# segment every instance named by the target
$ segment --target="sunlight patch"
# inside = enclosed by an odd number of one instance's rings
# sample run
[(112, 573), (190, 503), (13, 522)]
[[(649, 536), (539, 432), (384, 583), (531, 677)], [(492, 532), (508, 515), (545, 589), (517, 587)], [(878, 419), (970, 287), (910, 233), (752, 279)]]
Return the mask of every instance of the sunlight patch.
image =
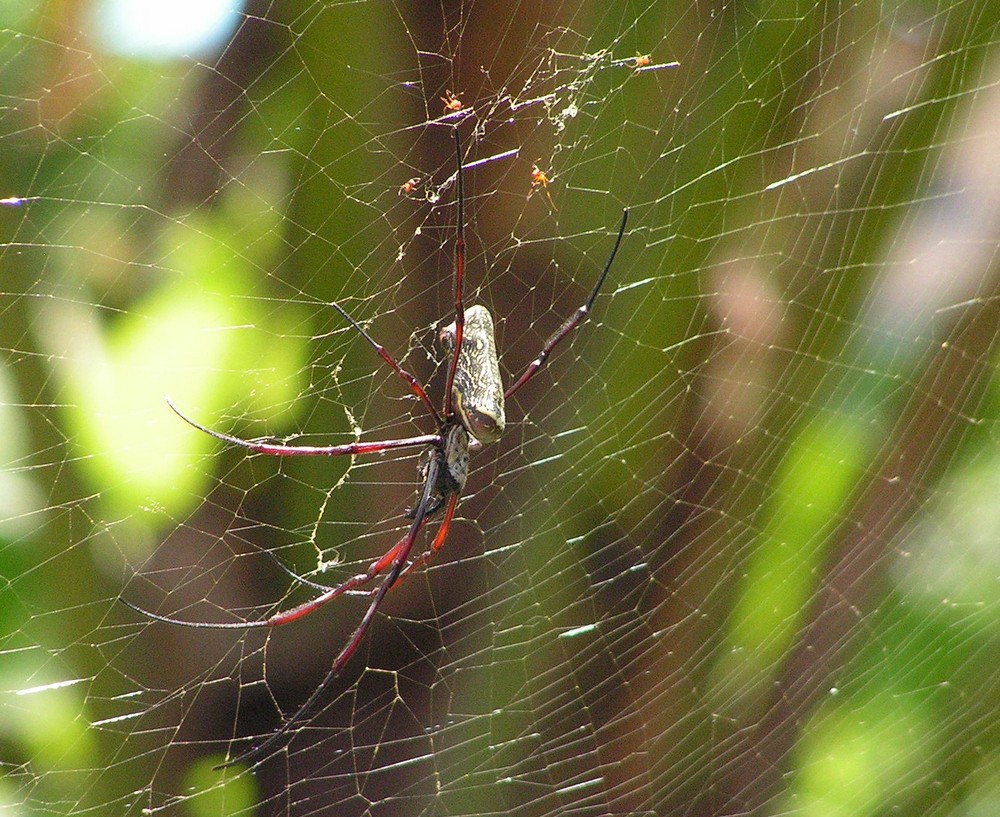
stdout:
[(136, 0), (104, 0), (96, 8), (96, 26), (100, 37), (109, 51), (149, 58), (167, 58), (203, 55), (217, 50), (233, 34), (244, 5), (241, 0), (177, 0), (169, 4)]

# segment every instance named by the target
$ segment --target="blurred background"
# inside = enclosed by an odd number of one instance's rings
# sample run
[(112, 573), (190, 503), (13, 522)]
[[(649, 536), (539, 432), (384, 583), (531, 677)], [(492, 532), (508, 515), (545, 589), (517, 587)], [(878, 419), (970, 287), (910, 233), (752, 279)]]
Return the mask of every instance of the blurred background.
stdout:
[[(980, 0), (709, 2), (427, 2), (27, 0), (0, 6), (0, 811), (12, 815), (824, 815), (992, 815), (1000, 812), (1000, 475), (997, 246), (1000, 220), (1000, 6)], [(632, 214), (617, 261), (588, 321), (509, 404), (502, 442), (478, 451), (446, 548), (389, 595), (361, 648), (309, 717), (258, 767), (211, 768), (269, 734), (315, 690), (368, 606), (368, 595), (344, 596), (305, 620), (267, 633), (187, 629), (145, 619), (117, 599), (192, 621), (259, 620), (317, 594), (290, 574), (333, 585), (363, 569), (400, 539), (419, 486), (414, 452), (351, 458), (274, 458), (227, 447), (174, 416), (165, 395), (196, 421), (237, 436), (318, 445), (434, 433), (434, 423), (409, 390), (329, 306), (335, 299), (440, 399), (446, 357), (436, 337), (454, 305), (455, 125), (463, 143), (467, 251), (466, 300), (492, 310), (507, 384), (588, 294), (609, 254), (624, 205)]]

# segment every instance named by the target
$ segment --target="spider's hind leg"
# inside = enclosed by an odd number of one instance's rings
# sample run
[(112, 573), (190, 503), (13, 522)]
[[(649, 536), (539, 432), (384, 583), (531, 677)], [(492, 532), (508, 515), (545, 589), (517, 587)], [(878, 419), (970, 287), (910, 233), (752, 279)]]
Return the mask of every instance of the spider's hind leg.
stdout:
[[(422, 458), (419, 468), (420, 479), (422, 483), (426, 481), (432, 461), (438, 463), (436, 480), (431, 489), (432, 500), (425, 512), (425, 518), (437, 513), (452, 495), (460, 494), (464, 488), (468, 473), (470, 437), (467, 431), (460, 423), (455, 422), (447, 425), (442, 431), (443, 445), (428, 448)], [(415, 519), (417, 507), (406, 510), (406, 518)]]
[[(441, 509), (445, 503), (445, 499), (442, 497), (438, 497), (428, 508), (425, 514), (425, 518), (429, 518)], [(407, 509), (403, 517), (411, 520), (416, 518), (417, 507), (412, 507), (414, 508)]]

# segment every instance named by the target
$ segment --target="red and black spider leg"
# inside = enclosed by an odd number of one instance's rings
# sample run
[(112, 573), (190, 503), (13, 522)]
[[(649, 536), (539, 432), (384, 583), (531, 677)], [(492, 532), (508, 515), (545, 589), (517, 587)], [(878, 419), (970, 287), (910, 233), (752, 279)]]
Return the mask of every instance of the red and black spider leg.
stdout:
[[(353, 635), (335, 659), (326, 677), (303, 704), (274, 732), (258, 745), (214, 768), (220, 769), (251, 760), (255, 766), (263, 760), (262, 756), (288, 733), (290, 729), (310, 713), (328, 687), (333, 682), (356, 651), (371, 624), (384, 597), (399, 578), (418, 535), (426, 521), (426, 511), (431, 501), (434, 489), (438, 482), (442, 456), (433, 458), (428, 464), (425, 484), (415, 517), (405, 538), (393, 550), (392, 568), (374, 594), (372, 601)], [(387, 555), (371, 566), (370, 571), (378, 566), (388, 564)]]
[(168, 396), (166, 401), (171, 409), (182, 419), (193, 427), (221, 441), (240, 446), (258, 453), (281, 456), (325, 456), (358, 455), (383, 452), (400, 448), (423, 446), (440, 446), (443, 442), (441, 435), (421, 435), (403, 439), (363, 442), (355, 442), (330, 446), (300, 446), (258, 442), (243, 439), (208, 428), (183, 414)]
[(455, 312), (454, 347), (451, 363), (449, 367), (443, 403), (443, 411), (446, 419), (450, 419), (454, 414), (454, 405), (453, 388), (462, 348), (465, 322), (465, 313), (463, 301), (463, 293), (465, 262), (464, 213), (464, 191), (461, 142), (458, 127), (453, 130), (455, 139), (457, 168), (456, 177), (457, 219), (455, 253), (456, 272), (455, 277)]
[[(227, 629), (240, 630), (273, 628), (294, 622), (314, 612), (336, 598), (371, 581), (384, 569), (383, 558), (373, 563), (365, 573), (357, 574), (336, 587), (327, 587), (322, 594), (285, 611), (279, 612), (265, 619), (254, 621), (220, 622), (209, 622), (193, 621), (162, 615), (145, 609), (122, 597), (119, 598), (127, 607), (153, 620), (196, 629)], [(308, 585), (319, 588), (317, 584), (303, 580), (296, 576), (297, 579)]]
[(410, 563), (402, 573), (396, 582), (396, 586), (400, 585), (414, 570), (427, 564), (440, 550), (446, 541), (457, 506), (459, 494), (454, 492), (449, 499), (443, 520), (430, 548)]
[[(282, 565), (282, 568), (297, 580), (305, 584), (324, 591), (321, 595), (287, 610), (258, 621), (222, 622), (203, 622), (186, 620), (151, 612), (120, 596), (120, 601), (131, 609), (149, 618), (166, 623), (197, 629), (235, 629), (239, 630), (273, 628), (294, 622), (314, 612), (336, 598), (369, 582), (375, 578), (394, 562), (400, 551), (407, 549), (409, 534), (384, 555), (370, 565), (366, 572), (355, 575), (336, 587), (323, 586), (300, 577)], [(426, 522), (427, 513), (425, 508), (423, 514)], [(417, 511), (421, 510), (422, 505), (418, 505)]]
[(418, 379), (406, 370), (402, 369), (398, 362), (346, 311), (334, 301), (332, 305), (341, 315), (366, 341), (393, 370), (399, 377), (409, 384), (414, 393), (430, 411), (435, 421), (439, 426), (442, 421), (441, 417)]
[(616, 240), (608, 260), (591, 293), (587, 300), (551, 337), (546, 343), (534, 361), (528, 366), (524, 372), (506, 391), (504, 396), (507, 400), (529, 381), (544, 365), (548, 357), (556, 346), (586, 319), (609, 272), (623, 238), (629, 212), (625, 207)]
[[(443, 545), (447, 537), (459, 497), (458, 493), (453, 493), (448, 501), (448, 505), (443, 520), (430, 549), (408, 565), (397, 581), (397, 586), (415, 568), (427, 562)], [(405, 546), (408, 537), (404, 537), (385, 554), (370, 565), (367, 572), (352, 579), (361, 579), (363, 575), (366, 581), (360, 581), (349, 588), (343, 588), (342, 594), (358, 587), (375, 578), (393, 562), (401, 549)], [(280, 569), (296, 581), (319, 591), (331, 591), (338, 589), (311, 580), (298, 574), (283, 563), (270, 551), (264, 551)], [(425, 513), (425, 521), (441, 506), (430, 505)], [(407, 518), (414, 518), (415, 512)]]

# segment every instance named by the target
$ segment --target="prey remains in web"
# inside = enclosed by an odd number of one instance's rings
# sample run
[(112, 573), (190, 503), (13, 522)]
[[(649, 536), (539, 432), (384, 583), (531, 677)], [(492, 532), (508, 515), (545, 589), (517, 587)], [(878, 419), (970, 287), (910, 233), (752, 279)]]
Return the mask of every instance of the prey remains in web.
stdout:
[[(189, 425), (224, 442), (259, 453), (281, 456), (329, 456), (374, 454), (413, 446), (425, 449), (420, 468), (422, 484), (418, 503), (407, 515), (412, 521), (405, 536), (365, 571), (332, 588), (312, 584), (322, 591), (315, 598), (263, 620), (230, 622), (200, 622), (183, 620), (148, 611), (122, 598), (125, 605), (151, 619), (187, 627), (209, 629), (235, 629), (270, 628), (292, 623), (314, 612), (341, 595), (365, 585), (385, 574), (357, 628), (334, 660), (326, 677), (294, 714), (264, 740), (221, 764), (220, 768), (243, 762), (260, 763), (287, 733), (310, 712), (359, 647), (387, 593), (415, 569), (427, 563), (444, 546), (467, 478), (471, 439), (482, 446), (499, 441), (505, 426), (505, 403), (534, 377), (559, 343), (585, 321), (610, 270), (624, 235), (629, 212), (625, 208), (612, 250), (587, 300), (562, 324), (520, 376), (504, 391), (497, 354), (493, 318), (486, 306), (464, 306), (463, 295), (465, 272), (464, 198), (461, 139), (455, 127), (457, 224), (455, 242), (454, 320), (440, 331), (440, 339), (451, 355), (441, 409), (436, 408), (422, 384), (337, 303), (331, 305), (401, 379), (407, 383), (434, 422), (435, 432), (406, 438), (325, 446), (297, 446), (246, 440), (208, 428), (186, 416), (168, 399), (169, 406)], [(428, 549), (411, 560), (411, 554), (425, 524), (443, 510), (441, 521)]]

